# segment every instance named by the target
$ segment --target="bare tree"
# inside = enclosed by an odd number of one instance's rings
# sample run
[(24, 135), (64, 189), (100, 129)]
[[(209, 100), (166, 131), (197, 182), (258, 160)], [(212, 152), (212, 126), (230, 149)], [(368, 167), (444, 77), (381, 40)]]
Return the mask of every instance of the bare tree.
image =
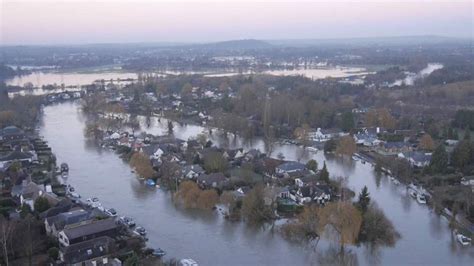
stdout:
[(8, 253), (8, 248), (11, 244), (11, 239), (13, 231), (14, 231), (15, 225), (12, 221), (6, 219), (2, 216), (1, 218), (0, 216), (0, 244), (2, 247), (3, 254), (5, 265), (9, 266)]

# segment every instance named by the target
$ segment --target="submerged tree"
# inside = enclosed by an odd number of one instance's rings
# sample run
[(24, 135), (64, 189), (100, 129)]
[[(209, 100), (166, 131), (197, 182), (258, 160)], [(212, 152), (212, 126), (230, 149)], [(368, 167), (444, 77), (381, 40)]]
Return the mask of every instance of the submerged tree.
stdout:
[(314, 171), (315, 173), (318, 169), (318, 164), (316, 160), (312, 159), (310, 160), (306, 163), (306, 167), (310, 170)]
[(337, 236), (338, 242), (342, 251), (346, 244), (355, 244), (360, 231), (362, 223), (362, 217), (360, 211), (351, 204), (353, 203), (342, 201), (330, 203), (319, 211), (320, 214), (319, 217), (322, 230), (327, 229), (331, 229)]
[(371, 200), (368, 190), (367, 186), (364, 186), (359, 195), (359, 198), (357, 203), (362, 213), (364, 213), (366, 212)]
[(385, 215), (381, 209), (373, 203), (368, 206), (366, 211), (363, 216), (363, 222), (361, 230), (358, 239), (358, 241), (362, 243), (366, 243), (374, 247), (387, 246), (391, 247), (391, 246), (395, 245), (396, 241), (400, 238), (400, 234), (396, 230), (392, 223)]
[(340, 139), (337, 145), (336, 152), (337, 154), (342, 155), (351, 156), (356, 152), (357, 148), (356, 144), (353, 138), (349, 135), (347, 136), (345, 136)]
[(149, 158), (144, 154), (139, 152), (135, 152), (132, 156), (130, 160), (130, 164), (142, 178), (150, 178), (154, 176), (155, 172), (151, 164), (150, 158)]
[(260, 224), (264, 222), (267, 222), (273, 219), (273, 214), (270, 206), (266, 206), (264, 198), (264, 185), (257, 185), (245, 196), (243, 200), (241, 214), (244, 219), (251, 224)]

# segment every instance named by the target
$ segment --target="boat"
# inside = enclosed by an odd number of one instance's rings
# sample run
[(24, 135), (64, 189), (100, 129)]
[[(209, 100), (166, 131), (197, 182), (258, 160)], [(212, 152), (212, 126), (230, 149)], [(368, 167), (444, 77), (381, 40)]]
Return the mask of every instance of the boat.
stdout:
[(117, 213), (115, 209), (111, 208), (107, 209), (105, 211), (106, 214), (112, 217), (118, 216), (117, 215)]
[(411, 189), (409, 189), (409, 192), (410, 196), (411, 196), (416, 199), (417, 197), (417, 192), (415, 190)]
[(425, 195), (421, 194), (418, 194), (416, 198), (417, 202), (421, 204), (425, 204), (427, 203)]
[(308, 146), (310, 147), (306, 147), (306, 150), (313, 152), (318, 152), (318, 149), (316, 147)]
[(124, 225), (128, 225), (126, 226), (131, 227), (135, 226), (135, 223), (132, 218), (124, 216), (120, 217), (118, 221), (120, 221), (118, 222)]
[(459, 243), (464, 246), (467, 246), (471, 244), (472, 239), (463, 235), (463, 234), (458, 233), (457, 235), (456, 233), (456, 237)]
[(147, 179), (146, 181), (146, 185), (151, 187), (155, 187), (156, 186), (156, 182), (152, 179)]
[(156, 248), (158, 249), (154, 249), (152, 253), (152, 255), (156, 256), (157, 257), (162, 257), (166, 255), (166, 252), (160, 248)]
[(71, 192), (69, 193), (71, 197), (79, 199), (80, 198), (81, 198), (80, 194), (79, 194), (75, 192)]
[(145, 228), (144, 228), (140, 226), (138, 226), (138, 228), (137, 226), (133, 232), (138, 235), (142, 236), (146, 236), (147, 232), (146, 232)]
[(69, 170), (68, 164), (67, 163), (63, 163), (60, 165), (61, 173), (68, 172)]
[(354, 161), (359, 161), (360, 160), (357, 156), (353, 155), (352, 158)]
[(90, 198), (86, 199), (86, 204), (91, 207), (93, 208), (97, 208), (102, 207), (102, 205), (97, 197), (92, 197), (94, 198)]
[(198, 266), (197, 262), (195, 260), (191, 259), (181, 259), (179, 263), (179, 265), (184, 266)]

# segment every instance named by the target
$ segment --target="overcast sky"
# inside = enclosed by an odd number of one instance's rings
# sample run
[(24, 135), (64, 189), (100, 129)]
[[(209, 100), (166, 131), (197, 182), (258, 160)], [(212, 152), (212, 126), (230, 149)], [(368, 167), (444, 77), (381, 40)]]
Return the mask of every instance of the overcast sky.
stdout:
[(127, 42), (199, 42), (254, 38), (259, 39), (310, 39), (422, 35), (436, 35), (473, 38), (473, 8), (472, 1), (429, 1), (425, 0), (375, 1), (301, 1), (281, 2), (263, 1), (257, 2), (246, 0), (238, 2), (234, 1), (205, 2), (201, 1), (149, 1), (74, 0), (52, 1), (46, 0), (26, 1), (0, 0), (0, 44), (61, 44)]

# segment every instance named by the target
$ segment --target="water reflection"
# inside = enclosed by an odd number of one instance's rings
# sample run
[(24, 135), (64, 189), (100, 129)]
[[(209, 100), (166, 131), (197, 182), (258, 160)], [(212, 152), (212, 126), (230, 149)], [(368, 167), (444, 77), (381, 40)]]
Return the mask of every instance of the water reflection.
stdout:
[(357, 254), (350, 248), (346, 248), (342, 249), (338, 246), (334, 245), (330, 245), (329, 247), (324, 250), (318, 252), (317, 262), (321, 265), (340, 265), (355, 266), (359, 265)]

